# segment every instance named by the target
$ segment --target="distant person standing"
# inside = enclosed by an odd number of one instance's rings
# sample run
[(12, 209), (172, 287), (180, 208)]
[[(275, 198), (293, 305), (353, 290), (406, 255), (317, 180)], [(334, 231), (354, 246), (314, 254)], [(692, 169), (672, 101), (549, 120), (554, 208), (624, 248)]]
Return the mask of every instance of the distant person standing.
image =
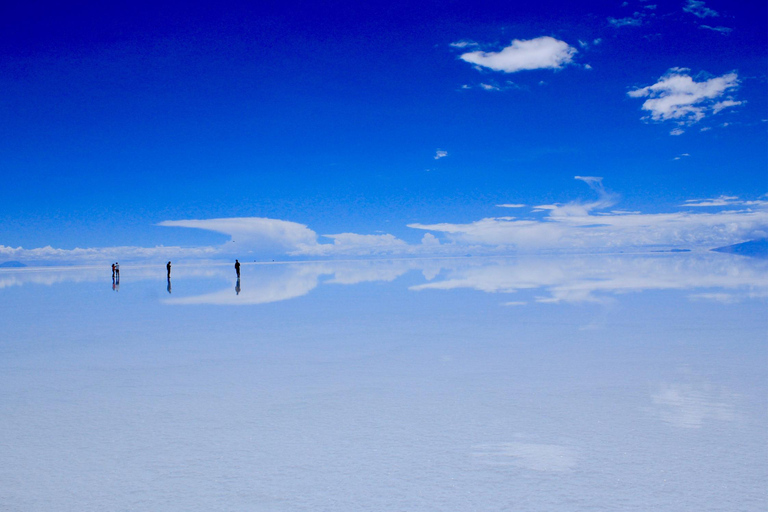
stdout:
[(167, 272), (167, 278), (170, 279), (171, 275), (171, 261), (168, 261), (167, 266), (166, 264)]
[(115, 262), (114, 266), (116, 278), (119, 282), (120, 274), (119, 263), (117, 262)]
[(234, 265), (235, 271), (236, 269), (236, 273), (238, 280), (240, 277), (240, 264), (238, 260), (236, 258), (236, 261)]
[(114, 262), (111, 266), (112, 270), (112, 278), (114, 281), (116, 272), (115, 266), (115, 263)]

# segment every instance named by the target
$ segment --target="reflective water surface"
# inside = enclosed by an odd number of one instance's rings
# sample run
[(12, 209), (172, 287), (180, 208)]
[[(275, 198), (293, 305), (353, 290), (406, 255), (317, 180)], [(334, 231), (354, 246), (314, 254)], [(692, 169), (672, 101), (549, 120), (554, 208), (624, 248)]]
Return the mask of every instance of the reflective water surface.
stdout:
[(0, 269), (0, 389), (0, 502), (9, 510), (685, 510), (766, 510), (767, 503), (768, 349), (768, 260), (714, 254), (677, 254), (243, 264), (240, 281), (230, 264), (176, 265), (169, 281), (164, 267), (121, 266), (121, 283), (113, 283), (109, 268)]

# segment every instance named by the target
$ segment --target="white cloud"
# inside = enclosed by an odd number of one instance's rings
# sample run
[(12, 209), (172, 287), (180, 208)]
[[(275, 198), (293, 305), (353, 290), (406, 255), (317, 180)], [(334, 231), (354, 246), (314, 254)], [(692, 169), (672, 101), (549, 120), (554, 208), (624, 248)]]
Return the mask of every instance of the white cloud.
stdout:
[(480, 87), (484, 90), (490, 90), (499, 91), (500, 89), (498, 86), (490, 84), (482, 83), (481, 82)]
[(676, 160), (680, 160), (683, 158), (688, 157), (691, 155), (687, 153), (682, 153), (682, 154), (675, 157), (674, 158), (673, 160), (678, 161)]
[(633, 98), (648, 98), (642, 105), (643, 110), (649, 111), (651, 121), (675, 121), (682, 125), (690, 125), (699, 121), (708, 115), (715, 114), (726, 108), (742, 104), (729, 97), (723, 97), (729, 92), (739, 87), (738, 73), (733, 72), (720, 76), (697, 82), (687, 73), (691, 70), (684, 68), (672, 68), (653, 85), (633, 90), (626, 93)]
[(687, 0), (687, 4), (683, 9), (684, 11), (692, 14), (700, 18), (713, 17), (719, 16), (718, 12), (712, 9), (705, 6), (705, 2), (702, 0)]
[(670, 135), (677, 136), (681, 135), (685, 132), (682, 128), (678, 127), (676, 127), (670, 131)]
[(510, 208), (521, 208), (527, 206), (524, 204), (498, 204), (497, 207)]
[(524, 70), (547, 69), (558, 69), (571, 62), (577, 50), (564, 42), (548, 36), (527, 40), (513, 40), (511, 44), (498, 52), (490, 52), (476, 51), (462, 54), (460, 58), (466, 62), (497, 71), (512, 73)]
[(442, 150), (438, 149), (434, 157), (435, 160), (438, 160), (447, 156), (449, 156), (448, 155), (447, 151)]

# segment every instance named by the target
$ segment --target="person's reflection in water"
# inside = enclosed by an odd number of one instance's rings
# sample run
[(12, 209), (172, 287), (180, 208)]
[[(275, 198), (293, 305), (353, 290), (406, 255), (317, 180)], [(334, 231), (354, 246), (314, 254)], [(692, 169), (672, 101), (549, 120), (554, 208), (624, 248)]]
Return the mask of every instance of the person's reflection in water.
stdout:
[(170, 276), (168, 276), (167, 281), (167, 291), (170, 295), (172, 293), (171, 280)]
[(112, 289), (113, 291), (117, 291), (116, 286), (116, 282), (114, 277), (113, 275), (112, 284)]
[(236, 295), (239, 295), (241, 288), (240, 278), (238, 276), (236, 283), (235, 289), (236, 293)]

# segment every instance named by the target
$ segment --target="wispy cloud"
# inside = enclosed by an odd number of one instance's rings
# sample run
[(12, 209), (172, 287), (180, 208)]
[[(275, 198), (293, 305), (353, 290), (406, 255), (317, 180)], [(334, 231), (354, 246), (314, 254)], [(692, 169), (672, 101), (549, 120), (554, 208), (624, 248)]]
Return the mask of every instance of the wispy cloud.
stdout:
[(688, 0), (683, 10), (700, 18), (713, 17), (719, 16), (718, 12), (706, 6), (704, 0)]
[(521, 208), (527, 206), (524, 204), (498, 204), (497, 207), (510, 208)]
[(475, 47), (479, 46), (477, 42), (466, 40), (461, 40), (456, 42), (450, 43), (450, 46), (456, 48), (464, 48)]
[(571, 62), (577, 50), (563, 41), (547, 36), (527, 40), (513, 40), (510, 45), (497, 52), (491, 52), (477, 51), (465, 53), (460, 56), (462, 60), (477, 66), (507, 73), (512, 73), (524, 70), (547, 69), (559, 69)]
[(698, 81), (691, 77), (687, 68), (672, 68), (654, 84), (627, 92), (631, 98), (649, 98), (642, 104), (642, 109), (647, 111), (651, 114), (646, 119), (659, 122), (668, 121), (673, 121), (681, 125), (692, 125), (707, 116), (716, 114), (726, 108), (733, 107), (744, 103), (726, 95), (739, 87), (739, 80), (736, 72), (728, 73), (719, 77), (714, 77), (706, 80)]
[(759, 207), (768, 207), (768, 200), (763, 199), (751, 200), (749, 201), (741, 200), (736, 196), (730, 196), (722, 195), (716, 198), (704, 199), (697, 199), (687, 200), (679, 206), (686, 207), (713, 207), (736, 206)]
[(607, 20), (610, 25), (616, 28), (627, 27), (637, 27), (643, 24), (642, 16), (638, 11), (631, 17), (617, 18), (609, 17)]
[(701, 24), (703, 25), (699, 25), (699, 28), (713, 31), (718, 32), (724, 35), (729, 35), (733, 30), (732, 28), (720, 26), (712, 27), (714, 26), (705, 25)]
[(438, 160), (447, 156), (448, 156), (448, 152), (444, 150), (438, 149), (435, 154), (434, 157), (435, 160)]

